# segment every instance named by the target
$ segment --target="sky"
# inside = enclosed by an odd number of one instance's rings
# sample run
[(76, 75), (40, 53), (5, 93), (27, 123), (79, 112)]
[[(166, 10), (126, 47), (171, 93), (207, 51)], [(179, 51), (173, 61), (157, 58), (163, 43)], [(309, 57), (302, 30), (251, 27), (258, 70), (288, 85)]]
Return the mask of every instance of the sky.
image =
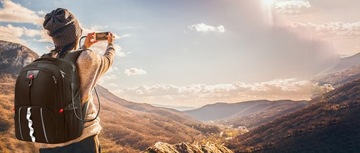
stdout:
[[(23, 44), (39, 54), (43, 54), (49, 51), (53, 46), (51, 40), (42, 26), (43, 18), (45, 14), (59, 7), (67, 9), (74, 14), (80, 23), (84, 33), (110, 31), (116, 35), (115, 47), (116, 53), (113, 66), (102, 78), (99, 83), (120, 97), (131, 101), (161, 105), (197, 107), (218, 102), (237, 102), (261, 99), (276, 100), (280, 99), (305, 100), (310, 99), (313, 93), (322, 91), (325, 87), (320, 87), (309, 81), (313, 75), (334, 63), (341, 57), (347, 57), (360, 52), (360, 15), (360, 0), (215, 0), (80, 0), (76, 1), (64, 0), (51, 1), (47, 0), (0, 0), (0, 40), (5, 40)], [(101, 55), (105, 51), (106, 42), (100, 42), (90, 48)]]

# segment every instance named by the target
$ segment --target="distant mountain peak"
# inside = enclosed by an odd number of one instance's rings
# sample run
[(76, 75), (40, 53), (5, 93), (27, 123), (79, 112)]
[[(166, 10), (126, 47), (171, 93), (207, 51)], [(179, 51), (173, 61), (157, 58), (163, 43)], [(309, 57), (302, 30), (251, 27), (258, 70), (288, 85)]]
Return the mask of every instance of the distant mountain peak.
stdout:
[(0, 74), (4, 74), (17, 75), (23, 67), (30, 63), (39, 57), (39, 55), (35, 53), (35, 52), (24, 46), (20, 44), (4, 41), (0, 40)]

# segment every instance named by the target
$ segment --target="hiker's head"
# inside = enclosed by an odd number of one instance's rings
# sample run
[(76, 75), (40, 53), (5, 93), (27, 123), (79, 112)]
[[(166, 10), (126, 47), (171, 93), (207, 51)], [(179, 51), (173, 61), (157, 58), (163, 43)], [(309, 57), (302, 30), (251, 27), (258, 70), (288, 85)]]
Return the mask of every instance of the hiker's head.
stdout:
[(67, 10), (68, 9), (59, 8), (52, 11), (45, 16), (45, 20), (43, 23), (43, 27), (47, 30), (48, 34), (52, 39), (54, 43), (55, 47), (55, 51), (59, 52), (63, 50), (66, 51), (70, 50), (74, 48), (75, 48), (82, 33), (82, 29), (81, 29), (77, 20), (74, 15)]

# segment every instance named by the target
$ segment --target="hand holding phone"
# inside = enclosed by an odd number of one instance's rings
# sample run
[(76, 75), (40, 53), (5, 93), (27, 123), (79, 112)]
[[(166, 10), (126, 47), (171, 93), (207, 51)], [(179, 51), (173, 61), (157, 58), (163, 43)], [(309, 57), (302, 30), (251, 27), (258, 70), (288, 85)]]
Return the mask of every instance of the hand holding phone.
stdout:
[(113, 44), (115, 39), (115, 37), (110, 31), (107, 36), (108, 44)]
[(103, 40), (108, 40), (107, 36), (108, 36), (110, 32), (98, 32), (100, 33), (96, 33), (96, 35), (95, 39), (100, 41)]
[(113, 34), (110, 32), (101, 32), (94, 34), (96, 35), (95, 38), (96, 41), (108, 40), (109, 45), (110, 44), (113, 44), (115, 38)]
[(86, 38), (84, 44), (85, 48), (88, 48), (99, 41), (107, 40), (109, 44), (113, 44), (114, 42), (115, 37), (114, 36), (111, 32), (97, 32), (99, 33), (92, 32), (94, 33), (89, 33)]

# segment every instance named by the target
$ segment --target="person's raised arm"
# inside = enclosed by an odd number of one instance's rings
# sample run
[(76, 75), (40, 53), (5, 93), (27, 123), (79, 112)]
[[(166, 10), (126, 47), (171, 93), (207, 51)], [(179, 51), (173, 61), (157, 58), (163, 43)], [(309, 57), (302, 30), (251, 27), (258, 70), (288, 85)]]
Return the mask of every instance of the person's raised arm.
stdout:
[[(115, 38), (111, 32), (110, 31), (107, 37), (108, 44), (105, 52), (102, 57), (101, 55), (100, 57), (100, 61), (101, 59), (99, 70), (98, 68), (98, 72), (99, 76), (103, 75), (110, 67), (112, 65), (115, 53), (114, 45), (114, 40)], [(94, 33), (89, 33), (86, 38), (84, 44), (82, 48), (85, 49), (89, 48), (90, 47), (99, 41), (95, 40), (96, 35), (95, 31)]]
[(111, 32), (110, 31), (107, 37), (108, 38), (107, 42), (108, 40), (108, 45), (104, 54), (101, 58), (101, 65), (99, 70), (99, 74), (102, 75), (109, 69), (113, 62), (114, 57), (115, 53), (114, 45), (112, 44), (114, 44), (114, 40), (115, 38)]

